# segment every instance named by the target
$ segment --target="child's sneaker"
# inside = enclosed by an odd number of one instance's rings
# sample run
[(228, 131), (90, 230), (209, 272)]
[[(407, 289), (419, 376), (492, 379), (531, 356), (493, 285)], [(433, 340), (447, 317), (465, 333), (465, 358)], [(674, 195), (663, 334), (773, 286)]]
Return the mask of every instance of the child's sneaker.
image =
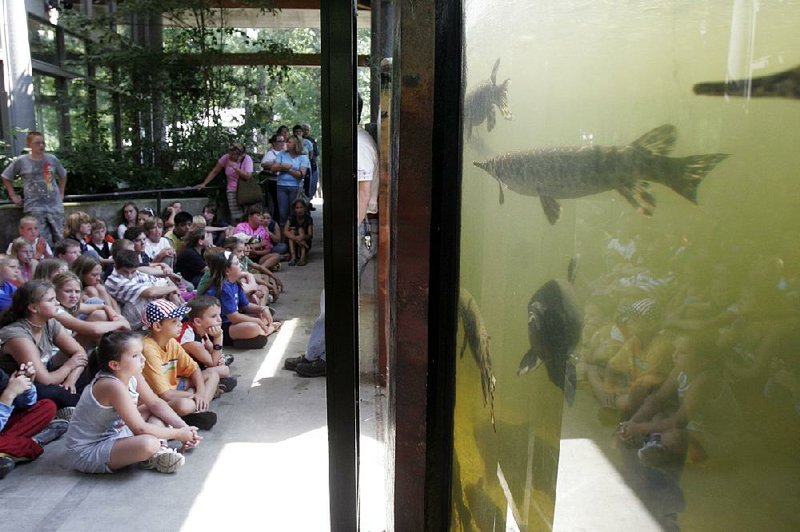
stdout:
[(202, 412), (196, 412), (180, 417), (190, 426), (195, 426), (201, 430), (210, 430), (215, 424), (217, 420), (217, 417), (215, 413), (211, 411), (206, 411)]
[(61, 437), (67, 430), (69, 426), (69, 422), (63, 419), (53, 419), (43, 430), (32, 437), (33, 440), (37, 442), (41, 447)]
[(74, 405), (69, 407), (64, 407), (57, 410), (56, 414), (54, 419), (59, 420), (65, 420), (68, 422), (70, 421), (75, 410)]
[(156, 453), (146, 461), (142, 462), (142, 466), (146, 469), (154, 469), (159, 472), (164, 473), (174, 473), (184, 465), (185, 459), (183, 455), (176, 451), (168, 447), (161, 447)]
[(656, 468), (668, 462), (674, 457), (674, 453), (671, 452), (664, 447), (659, 438), (652, 438), (643, 445), (637, 453), (639, 460), (646, 466)]
[(238, 383), (237, 379), (233, 377), (223, 377), (219, 379), (218, 389), (222, 390), (222, 393), (228, 393), (232, 391), (236, 387)]
[(16, 462), (12, 457), (5, 455), (0, 455), (0, 479), (3, 479), (10, 471), (14, 469)]

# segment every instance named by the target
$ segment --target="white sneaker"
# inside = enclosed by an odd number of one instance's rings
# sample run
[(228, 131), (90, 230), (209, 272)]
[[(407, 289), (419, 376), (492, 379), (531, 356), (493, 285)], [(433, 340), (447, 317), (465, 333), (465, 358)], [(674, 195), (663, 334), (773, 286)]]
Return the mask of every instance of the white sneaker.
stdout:
[(161, 447), (155, 454), (146, 461), (142, 462), (142, 466), (146, 469), (154, 469), (159, 472), (164, 473), (174, 473), (184, 465), (185, 459), (182, 454), (168, 447)]

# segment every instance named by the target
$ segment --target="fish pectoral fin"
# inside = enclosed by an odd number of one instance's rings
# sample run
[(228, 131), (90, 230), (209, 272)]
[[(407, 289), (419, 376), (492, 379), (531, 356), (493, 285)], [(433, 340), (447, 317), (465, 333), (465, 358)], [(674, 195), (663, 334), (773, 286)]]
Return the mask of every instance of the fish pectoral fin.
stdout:
[(667, 155), (673, 147), (677, 138), (677, 130), (675, 126), (670, 124), (665, 124), (646, 133), (632, 143), (631, 146), (643, 149), (655, 155)]
[(494, 108), (490, 108), (487, 114), (487, 129), (490, 133), (493, 130), (496, 124), (496, 114), (494, 110)]
[(499, 68), (501, 58), (498, 58), (496, 62), (493, 67), (490, 78), (491, 83), (494, 85), (496, 84), (496, 78), (497, 72)]
[(561, 211), (561, 207), (557, 200), (553, 198), (548, 196), (544, 196), (540, 195), (540, 201), (545, 214), (550, 224), (553, 225), (560, 219)]
[(498, 179), (499, 195), (499, 202), (502, 206), (504, 203), (504, 194), (502, 184)]
[(647, 216), (652, 216), (655, 208), (655, 198), (649, 190), (649, 184), (644, 181), (639, 181), (619, 187), (616, 190), (640, 213)]
[(517, 373), (518, 376), (521, 376), (529, 372), (534, 370), (540, 366), (543, 362), (534, 351), (531, 347), (525, 354), (520, 362)]

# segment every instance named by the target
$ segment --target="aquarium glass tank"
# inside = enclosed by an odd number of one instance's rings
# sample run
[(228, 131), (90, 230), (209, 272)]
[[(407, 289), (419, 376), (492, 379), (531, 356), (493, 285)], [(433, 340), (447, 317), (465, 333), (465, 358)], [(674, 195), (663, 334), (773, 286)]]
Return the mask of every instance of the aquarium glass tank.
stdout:
[(800, 163), (800, 1), (494, 0), (464, 2), (463, 157), (451, 530), (799, 530), (800, 468)]

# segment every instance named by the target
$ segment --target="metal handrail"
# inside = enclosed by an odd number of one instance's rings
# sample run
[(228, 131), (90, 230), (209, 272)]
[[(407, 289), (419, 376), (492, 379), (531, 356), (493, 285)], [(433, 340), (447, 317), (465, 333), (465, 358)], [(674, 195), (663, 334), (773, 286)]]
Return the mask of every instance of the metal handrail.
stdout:
[[(156, 212), (161, 212), (161, 205), (163, 196), (169, 194), (198, 192), (198, 196), (202, 196), (199, 190), (194, 187), (178, 187), (176, 188), (156, 189), (134, 190), (128, 190), (113, 192), (90, 194), (75, 194), (65, 195), (63, 202), (70, 202), (90, 200), (108, 200), (128, 198), (133, 197), (141, 198), (156, 197)], [(201, 190), (211, 190), (220, 189), (223, 187), (217, 186), (206, 186)], [(9, 200), (0, 200), (0, 206), (14, 204)], [(185, 193), (183, 197), (192, 197)]]

